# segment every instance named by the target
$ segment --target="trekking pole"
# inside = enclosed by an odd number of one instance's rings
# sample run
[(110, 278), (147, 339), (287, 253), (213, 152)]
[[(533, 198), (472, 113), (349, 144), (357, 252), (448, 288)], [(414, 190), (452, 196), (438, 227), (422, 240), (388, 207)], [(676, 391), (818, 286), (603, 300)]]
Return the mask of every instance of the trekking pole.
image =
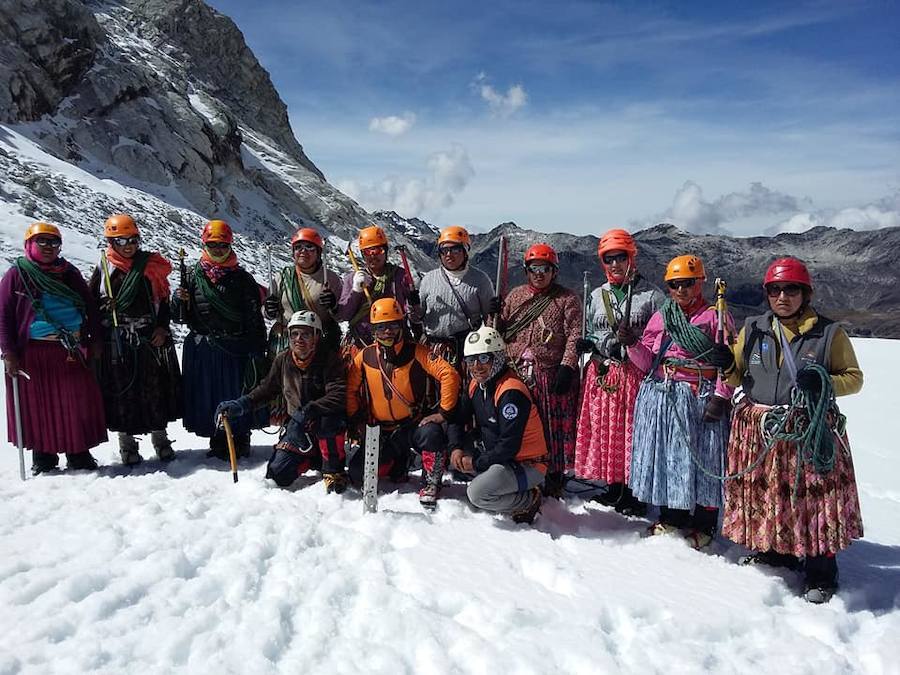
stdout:
[(19, 370), (15, 375), (11, 375), (13, 395), (13, 400), (15, 424), (19, 461), (20, 477), (22, 481), (26, 480), (24, 456), (24, 442), (22, 428), (21, 406), (19, 394), (18, 381), (18, 377), (20, 374), (27, 379), (31, 379), (29, 375), (23, 371)]
[[(348, 246), (347, 251), (351, 264), (355, 272), (361, 272), (358, 262), (354, 253), (351, 246)], [(363, 285), (363, 289), (370, 305), (371, 305), (373, 301), (368, 287)]]
[[(508, 243), (505, 235), (501, 235), (498, 239), (498, 256), (495, 289), (498, 297), (502, 300), (503, 294), (503, 287), (505, 283), (508, 259), (507, 250)], [(494, 315), (493, 326), (496, 328), (499, 322), (499, 315)]]
[(105, 251), (101, 251), (101, 260), (100, 260), (106, 294), (111, 304), (111, 316), (113, 327), (113, 339), (111, 347), (111, 361), (114, 366), (119, 363), (121, 352), (119, 326), (115, 304), (115, 299), (113, 295), (109, 270), (108, 260)]
[(238, 482), (238, 478), (237, 459), (233, 435), (230, 423), (227, 416), (223, 414), (221, 417), (222, 424), (226, 434), (226, 438), (234, 484)]
[(583, 273), (583, 291), (582, 306), (583, 314), (582, 318), (581, 335), (582, 339), (586, 338), (587, 330), (587, 324), (588, 316), (587, 318), (588, 301), (590, 288), (589, 271), (585, 270)]
[(411, 290), (415, 290), (416, 286), (407, 257), (407, 247), (404, 245), (398, 245), (396, 248), (399, 254), (409, 282)]

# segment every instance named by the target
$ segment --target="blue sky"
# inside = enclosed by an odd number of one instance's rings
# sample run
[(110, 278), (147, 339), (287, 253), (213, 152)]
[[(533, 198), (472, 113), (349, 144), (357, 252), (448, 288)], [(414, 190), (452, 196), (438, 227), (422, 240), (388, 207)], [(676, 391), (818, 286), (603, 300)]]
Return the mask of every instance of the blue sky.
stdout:
[(696, 232), (725, 231), (740, 235), (797, 230), (820, 224), (869, 228), (900, 223), (900, 5), (888, 2), (736, 3), (462, 2), (299, 2), (208, 0), (212, 6), (234, 19), (287, 104), (296, 136), (329, 180), (369, 208), (389, 208), (442, 225), (454, 222), (484, 230), (506, 220), (544, 231), (597, 232), (617, 225), (635, 229), (664, 220)]

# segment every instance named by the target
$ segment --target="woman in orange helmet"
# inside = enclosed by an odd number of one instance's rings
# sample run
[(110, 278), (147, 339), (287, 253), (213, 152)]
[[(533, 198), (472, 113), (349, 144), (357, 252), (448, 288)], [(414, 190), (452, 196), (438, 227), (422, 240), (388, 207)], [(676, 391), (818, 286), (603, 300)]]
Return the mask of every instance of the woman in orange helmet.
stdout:
[[(706, 275), (702, 261), (694, 255), (681, 255), (669, 261), (665, 276), (670, 296), (650, 319), (640, 337), (632, 327), (622, 324), (617, 331), (617, 340), (627, 347), (628, 359), (648, 376), (641, 385), (635, 405), (629, 485), (636, 499), (660, 507), (660, 518), (647, 531), (651, 536), (672, 533), (683, 529), (690, 544), (699, 549), (709, 544), (715, 534), (722, 493), (720, 481), (710, 475), (721, 476), (729, 426), (730, 399), (733, 392), (722, 374), (734, 361), (728, 345), (714, 343), (717, 325), (717, 312), (704, 300), (702, 288)], [(730, 315), (725, 318), (730, 328), (732, 323)]]
[(612, 229), (601, 235), (598, 247), (598, 255), (607, 281), (592, 293), (588, 301), (586, 337), (578, 340), (579, 352), (591, 354), (585, 373), (576, 439), (575, 474), (584, 479), (607, 482), (608, 489), (596, 499), (626, 515), (644, 515), (647, 506), (635, 498), (627, 486), (630, 475), (634, 405), (643, 376), (642, 372), (628, 360), (626, 350), (617, 339), (616, 330), (620, 324), (629, 325), (637, 336), (666, 299), (661, 291), (638, 274), (636, 263), (637, 246), (630, 233), (622, 229)]
[(573, 465), (577, 403), (579, 393), (577, 340), (580, 336), (582, 313), (581, 302), (573, 292), (557, 283), (559, 259), (554, 249), (546, 243), (537, 243), (528, 248), (524, 257), (526, 283), (511, 290), (503, 302), (500, 317), (500, 331), (503, 335), (512, 366), (531, 389), (548, 434), (550, 455), (544, 493), (555, 497), (561, 495), (564, 472)]
[(140, 233), (133, 217), (119, 212), (105, 221), (104, 234), (109, 246), (105, 252), (110, 286), (108, 290), (102, 265), (95, 268), (89, 283), (91, 291), (101, 310), (101, 320), (104, 330), (104, 350), (100, 361), (99, 376), (103, 393), (108, 428), (117, 432), (121, 460), (126, 466), (142, 462), (135, 434), (149, 434), (157, 457), (163, 461), (171, 461), (175, 455), (166, 432), (167, 423), (181, 417), (181, 376), (174, 344), (170, 333), (169, 276), (173, 266), (159, 254), (142, 250)]
[[(42, 222), (31, 224), (25, 235), (25, 255), (17, 259), (0, 281), (0, 347), (7, 375), (18, 378), (23, 446), (33, 452), (32, 474), (38, 474), (57, 468), (59, 453), (66, 453), (68, 469), (97, 469), (97, 464), (89, 449), (107, 440), (102, 396), (87, 359), (99, 356), (101, 333), (95, 302), (80, 272), (61, 256), (62, 236), (57, 226)], [(7, 421), (9, 442), (17, 443), (13, 398), (7, 377)]]
[[(250, 273), (240, 266), (232, 248), (233, 234), (229, 225), (222, 220), (213, 220), (206, 224), (201, 236), (203, 247), (201, 258), (188, 273), (187, 286), (177, 288), (173, 302), (173, 316), (185, 318), (190, 331), (185, 339), (182, 363), (184, 394), (184, 425), (187, 430), (210, 439), (208, 456), (225, 460), (228, 456), (225, 434), (214, 413), (220, 401), (237, 399), (257, 385), (269, 369), (265, 360), (266, 336), (261, 307), (261, 288)], [(251, 430), (268, 424), (268, 410), (262, 407), (253, 416), (245, 415), (231, 422), (239, 456), (249, 456)]]

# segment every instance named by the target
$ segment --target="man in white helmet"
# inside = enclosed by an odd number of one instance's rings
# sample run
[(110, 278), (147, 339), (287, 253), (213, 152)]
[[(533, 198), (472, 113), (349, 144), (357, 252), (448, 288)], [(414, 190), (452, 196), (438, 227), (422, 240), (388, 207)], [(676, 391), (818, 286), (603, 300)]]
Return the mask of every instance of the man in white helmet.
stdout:
[(544, 428), (536, 406), (527, 387), (508, 366), (504, 341), (495, 329), (484, 326), (468, 335), (464, 347), (464, 358), (471, 379), (467, 391), (460, 398), (459, 414), (449, 428), (450, 466), (460, 472), (476, 475), (467, 488), (468, 499), (475, 507), (494, 512), (510, 514), (515, 522), (532, 522), (541, 505), (541, 486), (547, 469), (548, 453)]
[(265, 404), (279, 393), (284, 397), (289, 417), (282, 435), (268, 463), (266, 476), (282, 487), (290, 486), (297, 477), (312, 468), (322, 470), (326, 492), (342, 493), (348, 484), (344, 468), (345, 461), (346, 399), (346, 368), (336, 349), (318, 349), (323, 330), (321, 319), (313, 311), (299, 311), (292, 315), (287, 326), (290, 347), (276, 356), (268, 374), (260, 384), (247, 394), (236, 400), (222, 402), (217, 408), (217, 416), (225, 414), (231, 418), (240, 417)]

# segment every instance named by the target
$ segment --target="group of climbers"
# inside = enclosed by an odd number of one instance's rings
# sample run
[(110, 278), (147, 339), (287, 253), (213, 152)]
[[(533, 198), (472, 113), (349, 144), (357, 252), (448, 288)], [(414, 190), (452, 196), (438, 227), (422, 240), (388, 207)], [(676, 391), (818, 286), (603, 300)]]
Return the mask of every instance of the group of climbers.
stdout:
[[(33, 472), (49, 471), (65, 453), (71, 469), (96, 468), (90, 449), (116, 430), (123, 464), (141, 462), (135, 435), (148, 434), (160, 461), (176, 457), (165, 431), (168, 422), (182, 417), (186, 429), (209, 439), (209, 456), (227, 457), (221, 417), (229, 417), (239, 456), (250, 453), (250, 430), (272, 424), (282, 426), (265, 474), (284, 487), (312, 468), (321, 471), (327, 492), (362, 484), (364, 429), (374, 427), (379, 437), (378, 475), (392, 482), (406, 482), (413, 464), (422, 464), (421, 504), (434, 508), (446, 469), (468, 483), (467, 494), (473, 506), (531, 523), (546, 495), (559, 496), (570, 477), (607, 486), (597, 500), (630, 517), (659, 510), (648, 535), (682, 533), (694, 548), (704, 548), (719, 532), (754, 552), (742, 561), (806, 569), (806, 599), (825, 602), (837, 587), (836, 553), (863, 534), (852, 462), (834, 397), (859, 391), (863, 379), (846, 332), (812, 308), (813, 283), (804, 264), (795, 258), (776, 259), (762, 279), (770, 311), (748, 319), (737, 335), (722, 294), (712, 306), (705, 296), (706, 268), (697, 255), (678, 255), (666, 265), (664, 293), (638, 272), (636, 242), (626, 230), (612, 229), (601, 237), (597, 254), (607, 280), (584, 303), (558, 282), (560, 257), (547, 243), (532, 244), (524, 253), (525, 282), (502, 297), (485, 273), (470, 265), (471, 237), (458, 225), (442, 229), (437, 242), (438, 267), (425, 274), (417, 288), (408, 268), (389, 261), (389, 241), (380, 226), (364, 227), (357, 238), (361, 256), (342, 280), (324, 264), (324, 241), (317, 231), (303, 227), (291, 239), (293, 260), (266, 292), (237, 261), (230, 226), (215, 219), (203, 228), (201, 255), (169, 297), (170, 262), (140, 248), (140, 233), (132, 217), (117, 213), (105, 222), (106, 249), (88, 284), (60, 254), (62, 238), (57, 227), (37, 222), (26, 231), (25, 253), (0, 281), (0, 344), (8, 376), (30, 378), (20, 389), (23, 445), (33, 451)], [(169, 325), (172, 320), (189, 327), (179, 369)], [(10, 439), (15, 442), (15, 412), (7, 396)], [(734, 388), (743, 391), (732, 411)], [(264, 316), (274, 323), (267, 339)]]

